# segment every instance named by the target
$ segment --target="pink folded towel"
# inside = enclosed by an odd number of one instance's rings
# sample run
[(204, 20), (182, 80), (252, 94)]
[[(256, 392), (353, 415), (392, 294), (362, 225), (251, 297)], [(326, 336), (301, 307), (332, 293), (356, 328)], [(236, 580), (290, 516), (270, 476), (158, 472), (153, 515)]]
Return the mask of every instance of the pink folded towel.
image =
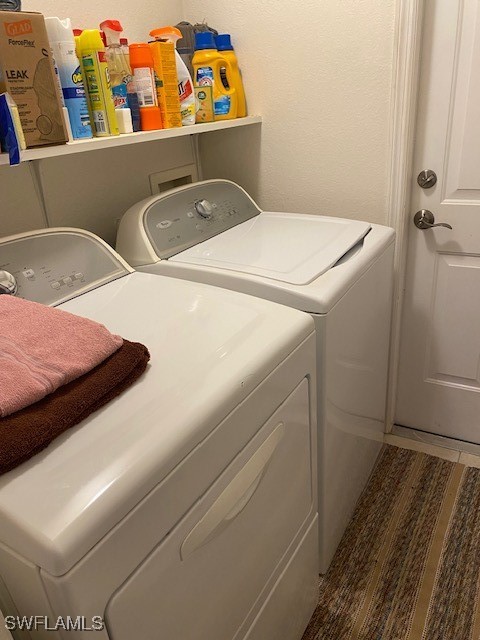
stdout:
[(60, 387), (89, 372), (120, 348), (123, 343), (121, 336), (112, 335), (103, 325), (61, 310), (7, 295), (0, 295), (0, 417), (6, 416), (40, 400)]

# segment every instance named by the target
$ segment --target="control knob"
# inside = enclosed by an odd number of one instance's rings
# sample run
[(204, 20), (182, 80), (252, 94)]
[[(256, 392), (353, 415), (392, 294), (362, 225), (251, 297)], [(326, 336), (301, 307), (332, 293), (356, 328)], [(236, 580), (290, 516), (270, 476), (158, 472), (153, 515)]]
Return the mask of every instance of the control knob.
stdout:
[(4, 270), (0, 270), (0, 295), (2, 294), (15, 295), (17, 292), (17, 283), (15, 277), (10, 273)]
[(195, 208), (198, 214), (202, 217), (208, 219), (212, 217), (213, 213), (213, 205), (207, 199), (202, 199), (195, 202)]

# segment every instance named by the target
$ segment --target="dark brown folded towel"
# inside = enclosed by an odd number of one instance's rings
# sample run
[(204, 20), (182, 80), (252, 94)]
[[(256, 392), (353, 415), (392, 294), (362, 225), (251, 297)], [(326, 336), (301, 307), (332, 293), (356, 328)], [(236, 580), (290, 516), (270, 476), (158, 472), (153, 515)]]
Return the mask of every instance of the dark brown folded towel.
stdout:
[(124, 340), (123, 346), (89, 373), (62, 387), (50, 395), (24, 409), (0, 419), (0, 474), (9, 471), (47, 447), (56, 437), (81, 421), (124, 391), (145, 371), (150, 355), (145, 345)]

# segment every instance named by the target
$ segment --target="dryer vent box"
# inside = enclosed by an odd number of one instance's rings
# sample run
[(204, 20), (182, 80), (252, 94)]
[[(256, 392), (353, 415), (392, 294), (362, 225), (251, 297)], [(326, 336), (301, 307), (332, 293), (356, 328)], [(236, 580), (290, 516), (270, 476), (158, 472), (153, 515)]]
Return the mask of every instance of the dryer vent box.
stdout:
[(155, 173), (149, 175), (150, 187), (152, 195), (165, 192), (165, 191), (198, 181), (198, 172), (195, 164), (191, 164)]

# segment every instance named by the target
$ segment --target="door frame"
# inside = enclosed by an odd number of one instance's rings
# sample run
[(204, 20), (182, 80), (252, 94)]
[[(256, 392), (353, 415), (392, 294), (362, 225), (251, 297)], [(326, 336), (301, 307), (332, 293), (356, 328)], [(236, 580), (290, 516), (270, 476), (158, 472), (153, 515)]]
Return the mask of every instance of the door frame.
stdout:
[(410, 222), (410, 205), (413, 162), (414, 139), (416, 119), (424, 8), (425, 0), (397, 0), (396, 5), (390, 121), (390, 153), (387, 200), (388, 224), (396, 230), (396, 243), (394, 267), (394, 284), (390, 354), (389, 380), (387, 398), (386, 432), (390, 432), (394, 424), (400, 345), (401, 316), (403, 303), (408, 243), (408, 226)]

